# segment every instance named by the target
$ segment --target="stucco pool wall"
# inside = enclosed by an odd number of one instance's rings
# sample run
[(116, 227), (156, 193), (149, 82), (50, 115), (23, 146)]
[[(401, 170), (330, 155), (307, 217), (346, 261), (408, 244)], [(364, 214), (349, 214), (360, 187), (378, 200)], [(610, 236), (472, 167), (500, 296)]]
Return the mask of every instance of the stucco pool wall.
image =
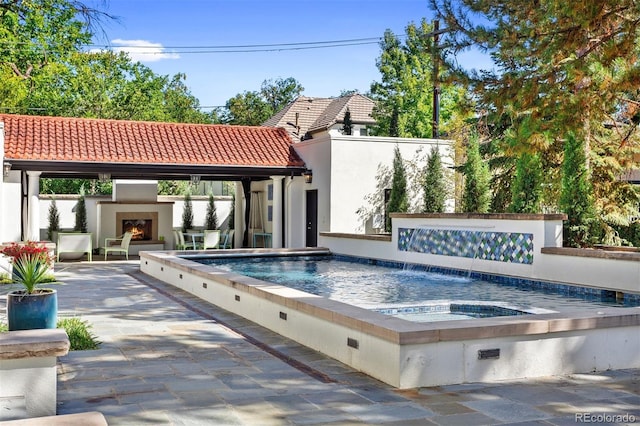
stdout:
[[(602, 370), (640, 367), (640, 308), (604, 308), (595, 312), (575, 312), (424, 323), (411, 322), (248, 277), (226, 272), (180, 257), (201, 254), (196, 252), (141, 252), (141, 269), (144, 273), (189, 292), (215, 305), (232, 312), (336, 359), (360, 371), (398, 388), (408, 388), (483, 381), (492, 381)], [(290, 255), (328, 252), (316, 249), (241, 249), (232, 251), (234, 255)], [(209, 250), (206, 254), (230, 255), (230, 251)]]

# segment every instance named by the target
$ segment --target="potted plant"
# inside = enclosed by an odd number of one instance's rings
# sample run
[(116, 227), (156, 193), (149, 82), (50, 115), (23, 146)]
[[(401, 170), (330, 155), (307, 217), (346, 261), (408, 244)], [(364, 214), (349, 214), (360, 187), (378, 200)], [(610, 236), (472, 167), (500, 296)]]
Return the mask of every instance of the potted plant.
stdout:
[(11, 258), (11, 267), (12, 281), (23, 288), (19, 290), (11, 291), (7, 296), (7, 319), (9, 331), (30, 329), (49, 328), (56, 328), (57, 316), (57, 291), (49, 288), (39, 288), (40, 284), (56, 282), (51, 270), (54, 261), (47, 248), (44, 244), (29, 241), (25, 243), (12, 243), (2, 249), (0, 253)]

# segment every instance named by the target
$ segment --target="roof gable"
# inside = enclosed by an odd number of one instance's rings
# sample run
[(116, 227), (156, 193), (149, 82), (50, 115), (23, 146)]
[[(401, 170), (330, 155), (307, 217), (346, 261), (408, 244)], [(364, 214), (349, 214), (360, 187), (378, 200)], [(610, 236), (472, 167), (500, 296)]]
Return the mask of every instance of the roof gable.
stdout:
[(51, 161), (144, 164), (217, 165), (252, 167), (301, 167), (305, 164), (295, 151), (285, 130), (279, 128), (151, 122), (0, 114), (0, 121), (4, 122), (5, 139), (4, 156), (9, 160)]
[(337, 98), (325, 98), (299, 97), (262, 124), (264, 126), (281, 127), (286, 130), (294, 141), (300, 141), (308, 132), (315, 132), (328, 129), (335, 124), (343, 121), (347, 107), (351, 114), (353, 124), (365, 124), (372, 125), (376, 122), (371, 116), (375, 102), (368, 97), (358, 94), (353, 94)]

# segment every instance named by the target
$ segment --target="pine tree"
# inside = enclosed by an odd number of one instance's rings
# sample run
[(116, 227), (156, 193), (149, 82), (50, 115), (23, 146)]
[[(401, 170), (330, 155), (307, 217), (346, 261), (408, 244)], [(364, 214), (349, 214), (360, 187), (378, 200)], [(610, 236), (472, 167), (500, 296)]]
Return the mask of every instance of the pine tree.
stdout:
[(561, 211), (567, 214), (568, 220), (564, 222), (563, 236), (565, 246), (574, 247), (583, 247), (588, 245), (593, 241), (595, 236), (593, 232), (596, 223), (596, 219), (589, 174), (586, 166), (585, 149), (584, 142), (580, 141), (573, 133), (569, 133), (565, 143), (564, 157), (562, 169), (562, 185), (559, 203)]
[[(388, 213), (401, 212), (407, 212), (408, 208), (407, 183), (405, 170), (400, 150), (397, 144), (394, 151), (393, 170), (392, 185), (389, 202), (387, 208)], [(386, 227), (387, 232), (391, 230), (391, 220), (389, 216), (387, 216)]]
[(59, 230), (59, 211), (58, 211), (55, 199), (52, 199), (48, 212), (48, 221), (49, 223), (47, 231), (47, 238), (49, 241), (53, 241), (54, 233)]
[(446, 190), (442, 165), (439, 149), (437, 147), (433, 147), (428, 157), (423, 186), (424, 188), (424, 206), (423, 211), (429, 213), (440, 213), (445, 211)]
[(75, 220), (74, 231), (83, 233), (87, 233), (87, 215), (85, 199), (84, 188), (81, 188), (80, 195), (76, 206), (75, 215)]
[(343, 122), (342, 133), (345, 135), (352, 135), (353, 127), (353, 123), (351, 118), (351, 114), (349, 108), (347, 108), (344, 117)]
[(217, 217), (217, 213), (213, 193), (210, 192), (208, 201), (206, 217), (205, 222), (205, 228), (209, 230), (213, 230), (218, 229)]
[(193, 227), (193, 212), (192, 208), (191, 193), (187, 192), (184, 198), (184, 205), (182, 219), (182, 232), (186, 232)]
[(540, 159), (537, 154), (532, 154), (524, 153), (519, 158), (516, 165), (516, 173), (512, 188), (512, 199), (510, 211), (516, 213), (541, 213), (542, 183), (542, 168)]
[(490, 201), (490, 172), (487, 164), (483, 162), (480, 154), (478, 136), (474, 133), (470, 138), (467, 150), (467, 160), (464, 166), (465, 183), (462, 202), (463, 212), (470, 212), (485, 213), (489, 211)]

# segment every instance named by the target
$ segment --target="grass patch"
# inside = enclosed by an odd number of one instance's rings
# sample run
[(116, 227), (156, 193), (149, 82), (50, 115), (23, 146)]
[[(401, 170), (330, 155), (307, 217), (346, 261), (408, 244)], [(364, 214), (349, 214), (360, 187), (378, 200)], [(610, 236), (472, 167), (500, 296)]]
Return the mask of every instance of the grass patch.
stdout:
[(70, 350), (89, 350), (98, 349), (101, 342), (97, 340), (97, 338), (92, 331), (92, 327), (88, 322), (76, 317), (72, 317), (68, 318), (60, 318), (57, 323), (57, 328), (63, 328), (69, 337), (70, 343)]
[[(57, 328), (65, 330), (69, 338), (71, 351), (78, 350), (89, 350), (98, 349), (101, 342), (97, 338), (91, 331), (92, 327), (88, 322), (76, 317), (72, 317), (68, 318), (60, 318), (57, 323)], [(8, 332), (8, 326), (5, 322), (0, 322), (0, 332)]]
[[(18, 285), (13, 280), (11, 275), (7, 273), (0, 273), (0, 285), (4, 284), (11, 285), (9, 284), (14, 284)], [(45, 275), (41, 279), (40, 283), (58, 283), (57, 279), (56, 278), (53, 273), (49, 273)]]

